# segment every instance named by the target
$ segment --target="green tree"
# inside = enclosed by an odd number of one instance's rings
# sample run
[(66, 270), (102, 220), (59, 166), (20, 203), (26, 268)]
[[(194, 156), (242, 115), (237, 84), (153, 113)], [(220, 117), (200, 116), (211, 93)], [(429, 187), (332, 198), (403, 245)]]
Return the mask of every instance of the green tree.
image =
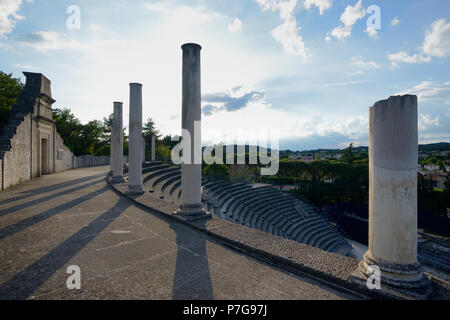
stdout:
[(450, 207), (450, 172), (449, 174), (448, 172), (447, 177), (444, 183), (444, 196), (446, 200), (446, 208), (449, 209)]
[(109, 144), (108, 140), (105, 141), (105, 127), (102, 121), (96, 120), (93, 120), (82, 126), (81, 134), (83, 138), (82, 144), (81, 145), (83, 150), (85, 154), (96, 155), (105, 155), (109, 154), (108, 150), (102, 149), (105, 154), (100, 153), (97, 151), (105, 145)]
[(110, 149), (109, 136), (110, 128), (105, 118), (103, 122), (98, 120), (91, 121), (84, 125), (80, 121), (67, 107), (63, 109), (53, 109), (53, 116), (57, 129), (63, 140), (65, 145), (77, 156), (88, 155), (110, 155)]
[(224, 180), (225, 181), (229, 181), (230, 179), (229, 172), (229, 168), (227, 165), (223, 164), (218, 164), (214, 163), (210, 165), (204, 164), (202, 167), (202, 175), (216, 179)]
[(109, 117), (104, 117), (103, 120), (103, 125), (105, 129), (105, 134), (109, 135), (107, 136), (109, 137), (112, 131), (113, 121), (114, 115), (113, 113), (108, 116)]
[(444, 183), (444, 191), (448, 193), (450, 196), (450, 174), (448, 174), (446, 179)]
[(164, 145), (168, 147), (168, 148), (172, 150), (179, 142), (179, 140), (177, 141), (172, 141), (172, 136), (170, 135), (166, 135), (159, 141)]
[(170, 163), (171, 159), (171, 151), (166, 145), (162, 144), (157, 144), (155, 150), (156, 158), (160, 161), (167, 162), (165, 163)]
[(346, 150), (345, 148), (345, 150), (342, 157), (342, 161), (352, 164), (354, 160), (353, 150), (353, 144), (352, 142)]
[[(158, 145), (158, 141), (161, 135), (160, 136), (159, 130), (156, 129), (156, 126), (152, 118), (148, 118), (146, 122), (144, 123), (143, 128), (143, 137), (145, 141), (145, 152), (147, 156), (151, 153), (152, 143), (152, 137), (155, 136), (155, 141), (157, 146)], [(156, 152), (156, 145), (155, 147), (155, 154)]]
[(53, 111), (53, 119), (56, 125), (57, 131), (63, 139), (64, 143), (74, 154), (78, 156), (83, 155), (83, 151), (81, 145), (83, 138), (81, 134), (83, 126), (78, 118), (67, 108), (60, 109), (56, 108)]
[(23, 85), (18, 78), (13, 78), (11, 74), (7, 74), (1, 71), (0, 72), (0, 128), (7, 124), (12, 107), (17, 101), (19, 94), (23, 88)]

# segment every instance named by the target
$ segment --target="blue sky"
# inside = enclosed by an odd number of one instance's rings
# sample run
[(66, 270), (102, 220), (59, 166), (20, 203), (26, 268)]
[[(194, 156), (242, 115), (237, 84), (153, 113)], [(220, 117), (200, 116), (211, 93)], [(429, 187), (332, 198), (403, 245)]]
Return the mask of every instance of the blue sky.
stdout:
[[(450, 141), (450, 0), (230, 0), (106, 1), (0, 0), (0, 69), (23, 79), (22, 71), (41, 72), (51, 79), (53, 95), (56, 100), (54, 107), (68, 107), (84, 122), (105, 117), (112, 112), (112, 101), (124, 101), (126, 120), (128, 116), (128, 83), (140, 81), (143, 85), (144, 117), (152, 117), (163, 134), (179, 133), (181, 106), (181, 45), (187, 41), (202, 44), (203, 139), (205, 143), (217, 140), (217, 132), (246, 128), (279, 130), (280, 147), (294, 150), (345, 147), (351, 142), (357, 145), (368, 145), (368, 107), (392, 95), (409, 93), (419, 95), (419, 139), (421, 143)], [(80, 28), (69, 29), (67, 7), (77, 5), (81, 13)], [(373, 12), (367, 9), (374, 4), (380, 9), (380, 29), (367, 26)]]

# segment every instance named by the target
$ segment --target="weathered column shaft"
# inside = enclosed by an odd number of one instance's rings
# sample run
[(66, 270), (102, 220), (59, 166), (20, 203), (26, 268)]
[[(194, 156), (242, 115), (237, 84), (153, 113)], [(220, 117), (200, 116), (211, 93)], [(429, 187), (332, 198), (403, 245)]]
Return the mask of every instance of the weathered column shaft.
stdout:
[(152, 137), (151, 148), (151, 161), (155, 161), (155, 156), (156, 140), (156, 136), (153, 135)]
[(110, 169), (112, 173), (114, 170), (114, 163), (113, 165), (114, 159), (114, 145), (113, 140), (114, 138), (113, 133), (111, 130), (110, 141)]
[(146, 149), (145, 140), (146, 139), (142, 138), (142, 163), (145, 163), (145, 151)]
[(127, 193), (132, 194), (140, 194), (144, 192), (142, 177), (142, 85), (138, 83), (130, 83), (130, 100), (129, 123), (129, 174)]
[(410, 288), (423, 286), (424, 280), (421, 267), (417, 260), (417, 174), (418, 152), (418, 109), (416, 96), (407, 95), (391, 97), (387, 100), (379, 101), (369, 109), (370, 126), (369, 147), (369, 247), (360, 266), (361, 271), (366, 274), (368, 266), (375, 265), (380, 268), (382, 276), (382, 283), (399, 287)]
[(124, 182), (123, 173), (123, 103), (119, 102), (113, 102), (114, 109), (113, 118), (113, 122), (111, 134), (111, 150), (112, 172), (113, 170), (112, 182), (118, 183), (119, 182)]
[(201, 120), (201, 78), (200, 55), (201, 47), (197, 44), (188, 43), (182, 46), (183, 54), (182, 81), (182, 118), (183, 142), (190, 138), (190, 160), (183, 156), (181, 179), (182, 195), (182, 199), (180, 207), (180, 214), (186, 217), (205, 214), (201, 201), (201, 142), (200, 122)]

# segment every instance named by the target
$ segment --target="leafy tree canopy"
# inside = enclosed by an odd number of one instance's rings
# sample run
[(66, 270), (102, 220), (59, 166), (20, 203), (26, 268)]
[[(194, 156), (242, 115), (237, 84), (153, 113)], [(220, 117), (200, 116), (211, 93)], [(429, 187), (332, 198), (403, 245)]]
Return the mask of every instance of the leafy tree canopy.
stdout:
[(11, 74), (7, 74), (1, 71), (0, 72), (0, 128), (4, 126), (9, 120), (9, 115), (13, 105), (17, 102), (17, 97), (18, 99), (19, 94), (23, 88), (23, 85), (18, 78), (13, 78)]
[(76, 156), (87, 155), (110, 155), (109, 138), (110, 128), (105, 120), (103, 121), (95, 120), (91, 121), (86, 124), (82, 124), (80, 120), (67, 108), (61, 109), (53, 109), (53, 116), (58, 132), (61, 136), (65, 144)]

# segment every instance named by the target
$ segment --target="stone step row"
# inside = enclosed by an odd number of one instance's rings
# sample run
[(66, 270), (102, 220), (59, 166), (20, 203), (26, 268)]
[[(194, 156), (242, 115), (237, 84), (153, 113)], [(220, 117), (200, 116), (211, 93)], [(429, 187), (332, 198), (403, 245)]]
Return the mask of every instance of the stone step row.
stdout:
[[(309, 206), (299, 211), (295, 206), (301, 207), (301, 205), (295, 203), (295, 198), (283, 194), (278, 190), (272, 187), (265, 187), (253, 188), (244, 192), (240, 191), (238, 188), (245, 189), (240, 186), (227, 185), (223, 183), (215, 183), (211, 181), (204, 186), (213, 190), (212, 194), (217, 195), (223, 206), (222, 211), (226, 212), (223, 216), (228, 220), (246, 225), (259, 230), (272, 233), (276, 230), (277, 235), (282, 235), (293, 240), (322, 248), (322, 249), (329, 248), (337, 242), (341, 243), (345, 241), (329, 223), (326, 219), (317, 216), (316, 220), (308, 223), (304, 218), (318, 211)], [(294, 235), (289, 234), (302, 224), (306, 224), (306, 227), (302, 228)], [(287, 220), (284, 216), (290, 217)]]
[(432, 266), (432, 267), (448, 273), (450, 273), (450, 266), (448, 262), (444, 258), (443, 260), (441, 255), (441, 257), (437, 257), (436, 255), (432, 254), (428, 251), (423, 251), (419, 250), (418, 255), (418, 259), (421, 263)]
[[(214, 203), (213, 209), (218, 217), (262, 231), (320, 248), (324, 250), (332, 251), (344, 247), (350, 247), (346, 241), (329, 221), (321, 215), (315, 207), (304, 201), (300, 201), (289, 195), (285, 194), (271, 186), (254, 188), (250, 185), (239, 183), (233, 184), (223, 181), (204, 178), (202, 182), (204, 200), (207, 204)], [(154, 164), (143, 169), (147, 172), (144, 178), (145, 186), (157, 196), (179, 205), (181, 200), (182, 193), (181, 186), (181, 173), (178, 167), (172, 167), (162, 164)]]

